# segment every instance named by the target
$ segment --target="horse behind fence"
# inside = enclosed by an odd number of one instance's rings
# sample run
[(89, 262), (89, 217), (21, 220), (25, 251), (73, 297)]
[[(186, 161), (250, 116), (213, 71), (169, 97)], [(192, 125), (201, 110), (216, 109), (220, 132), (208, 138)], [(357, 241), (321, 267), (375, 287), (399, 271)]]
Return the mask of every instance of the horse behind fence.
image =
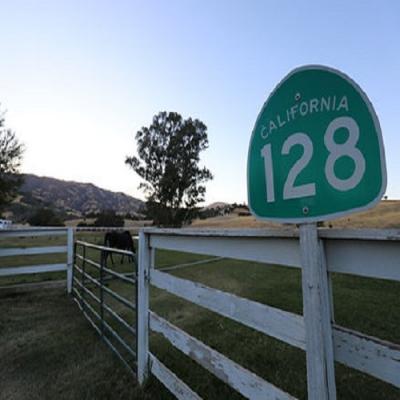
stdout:
[[(116, 248), (122, 250), (131, 251), (132, 253), (136, 253), (135, 246), (131, 235), (129, 231), (118, 232), (114, 231), (110, 231), (105, 233), (104, 240), (104, 247)], [(112, 255), (112, 253), (108, 251), (104, 251), (103, 255), (105, 264), (107, 263), (107, 260), (109, 256), (113, 266), (114, 262)], [(121, 265), (124, 259), (124, 254), (121, 257)], [(128, 260), (130, 257), (134, 262), (134, 258), (132, 256), (128, 256)]]

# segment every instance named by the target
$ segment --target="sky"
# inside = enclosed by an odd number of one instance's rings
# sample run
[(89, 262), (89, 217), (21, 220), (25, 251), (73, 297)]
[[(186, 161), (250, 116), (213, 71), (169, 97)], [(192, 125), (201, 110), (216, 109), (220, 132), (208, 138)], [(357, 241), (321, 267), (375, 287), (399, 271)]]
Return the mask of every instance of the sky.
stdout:
[(294, 68), (306, 64), (324, 64), (345, 72), (361, 86), (373, 103), (381, 124), (386, 154), (389, 198), (400, 198), (400, 140), (399, 131), (400, 109), (400, 1), (272, 1), (207, 0), (87, 1), (39, 1), (1, 0), (0, 46), (0, 108), (6, 111), (6, 125), (14, 130), (26, 149), (22, 168), (23, 172), (95, 184), (106, 189), (124, 192), (144, 200), (144, 194), (138, 190), (139, 178), (124, 162), (126, 157), (136, 154), (135, 134), (141, 127), (150, 125), (153, 116), (160, 111), (177, 111), (184, 117), (198, 118), (208, 126), (209, 149), (201, 154), (201, 163), (212, 171), (215, 180), (207, 184), (206, 204), (217, 201), (247, 202), (246, 170), (249, 141), (257, 116), (269, 94), (283, 77)]

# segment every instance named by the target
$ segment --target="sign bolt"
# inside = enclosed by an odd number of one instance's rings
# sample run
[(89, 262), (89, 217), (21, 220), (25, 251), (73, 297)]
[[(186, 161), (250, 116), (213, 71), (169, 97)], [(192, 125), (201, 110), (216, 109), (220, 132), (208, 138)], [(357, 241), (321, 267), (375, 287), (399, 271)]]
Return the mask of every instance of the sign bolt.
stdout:
[(295, 100), (298, 101), (301, 99), (301, 95), (298, 91), (295, 95)]
[(302, 212), (303, 210), (303, 214), (307, 215), (309, 213), (309, 209), (306, 205), (304, 208), (303, 206)]

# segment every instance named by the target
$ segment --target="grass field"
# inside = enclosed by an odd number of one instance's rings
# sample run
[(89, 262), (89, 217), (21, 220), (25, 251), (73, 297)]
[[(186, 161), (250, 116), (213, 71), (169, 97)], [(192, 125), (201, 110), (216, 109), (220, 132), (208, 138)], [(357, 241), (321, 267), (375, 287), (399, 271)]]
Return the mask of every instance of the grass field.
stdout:
[[(42, 290), (11, 295), (0, 294), (0, 399), (167, 399), (172, 398), (158, 382), (152, 379), (144, 393), (135, 388), (127, 372), (86, 321), (73, 301), (61, 290)], [(151, 309), (197, 338), (301, 400), (306, 398), (306, 369), (304, 352), (152, 287), (151, 292)], [(209, 263), (173, 270), (172, 274), (298, 314), (302, 314), (301, 276), (298, 270), (228, 259), (223, 259)], [(400, 344), (399, 283), (334, 274), (333, 279), (335, 318), (338, 324)], [(154, 354), (205, 399), (238, 399), (242, 397), (176, 350), (159, 335), (152, 334), (150, 348)], [(338, 399), (396, 400), (400, 398), (400, 390), (337, 363), (336, 372)], [(158, 251), (155, 264), (160, 268), (207, 258), (192, 254)], [(134, 298), (134, 287), (110, 280), (109, 287), (128, 298)], [(128, 320), (133, 322), (136, 316), (108, 297), (107, 302)], [(84, 239), (94, 242), (101, 242), (100, 235), (91, 233), (83, 235)], [(131, 268), (126, 263), (115, 267), (126, 272)], [(93, 251), (90, 257), (97, 258)]]

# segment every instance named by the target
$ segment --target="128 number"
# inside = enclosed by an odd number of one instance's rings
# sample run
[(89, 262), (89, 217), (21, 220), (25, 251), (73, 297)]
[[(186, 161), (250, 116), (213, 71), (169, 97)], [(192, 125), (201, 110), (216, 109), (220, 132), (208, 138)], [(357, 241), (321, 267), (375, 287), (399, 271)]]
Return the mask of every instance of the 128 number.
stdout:
[[(329, 124), (324, 135), (324, 143), (329, 153), (326, 161), (324, 170), (325, 176), (329, 184), (338, 191), (347, 191), (356, 187), (364, 176), (366, 165), (364, 156), (356, 146), (359, 138), (359, 129), (358, 125), (354, 119), (350, 117), (338, 117)], [(288, 137), (283, 144), (281, 151), (281, 155), (288, 155), (294, 145), (301, 145), (303, 148), (303, 154), (294, 164), (289, 172), (283, 187), (283, 200), (313, 196), (316, 194), (316, 186), (315, 182), (295, 186), (295, 181), (297, 177), (308, 164), (311, 160), (313, 155), (313, 142), (307, 134), (302, 132), (297, 132)], [(274, 175), (272, 157), (271, 143), (267, 143), (261, 150), (261, 154), (264, 159), (265, 176), (266, 184), (266, 200), (270, 203), (275, 201), (275, 196)], [(335, 173), (334, 166), (338, 159), (345, 156), (350, 157), (354, 162), (355, 166), (352, 175), (345, 179), (339, 178)], [(334, 140), (334, 135), (337, 130), (345, 127), (349, 134), (345, 143), (336, 143)]]

